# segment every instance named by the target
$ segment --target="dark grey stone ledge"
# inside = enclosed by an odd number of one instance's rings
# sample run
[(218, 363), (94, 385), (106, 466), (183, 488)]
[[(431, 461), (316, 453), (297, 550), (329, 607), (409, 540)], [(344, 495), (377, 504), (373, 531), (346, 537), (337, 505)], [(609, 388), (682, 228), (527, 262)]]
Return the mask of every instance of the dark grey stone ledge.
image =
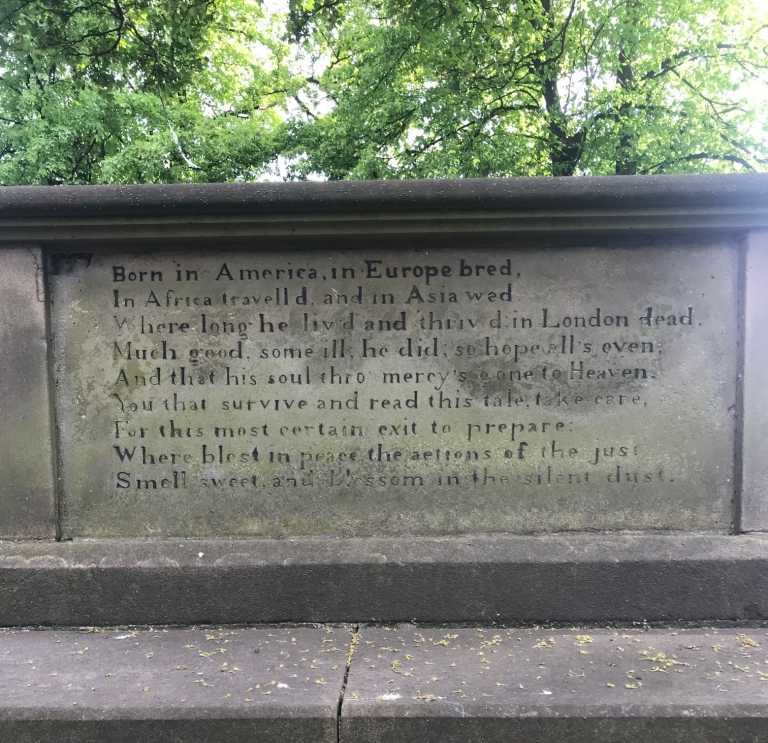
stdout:
[(388, 629), (362, 629), (352, 662), (342, 709), (340, 740), (370, 743), (381, 741), (418, 741), (422, 743), (506, 743), (513, 740), (523, 743), (685, 743), (758, 743), (768, 735), (766, 630), (606, 630), (455, 629), (393, 627)]
[(768, 619), (768, 535), (676, 534), (663, 535), (597, 534), (534, 536), (491, 535), (438, 537), (176, 540), (109, 540), (28, 543), (0, 542), (0, 625), (82, 626), (87, 625), (291, 622), (494, 622), (558, 622), (755, 620)]
[(0, 632), (0, 739), (15, 743), (72, 742), (83, 743), (157, 741), (193, 743), (294, 743), (298, 741), (336, 743), (339, 698), (345, 674), (350, 635), (345, 628), (229, 628), (201, 630), (187, 629), (88, 632), (20, 631)]
[(505, 743), (511, 740), (522, 743), (759, 743), (768, 732), (768, 698), (765, 685), (768, 638), (765, 627), (641, 629), (637, 627), (549, 629), (472, 626), (458, 629), (401, 625), (386, 627), (248, 627), (57, 630), (0, 630), (0, 739), (20, 743), (85, 743), (151, 741), (169, 743)]
[(0, 218), (71, 216), (136, 216), (157, 215), (331, 213), (397, 211), (403, 212), (472, 210), (580, 209), (614, 207), (727, 207), (768, 209), (768, 174), (744, 174), (740, 175), (691, 175), (549, 178), (511, 178), (211, 184), (139, 185), (113, 186), (3, 187), (0, 191)]
[(252, 248), (269, 244), (324, 239), (334, 242), (364, 238), (371, 240), (410, 235), (445, 239), (448, 235), (534, 237), (579, 233), (593, 235), (619, 232), (627, 236), (634, 234), (708, 233), (713, 230), (732, 232), (768, 227), (768, 174), (733, 174), (576, 178), (453, 179), (437, 180), (103, 186), (9, 187), (0, 189), (0, 241), (40, 241), (47, 247), (80, 245), (80, 250), (101, 250), (129, 245), (134, 240), (151, 241), (156, 249), (194, 243), (204, 245), (224, 239)]

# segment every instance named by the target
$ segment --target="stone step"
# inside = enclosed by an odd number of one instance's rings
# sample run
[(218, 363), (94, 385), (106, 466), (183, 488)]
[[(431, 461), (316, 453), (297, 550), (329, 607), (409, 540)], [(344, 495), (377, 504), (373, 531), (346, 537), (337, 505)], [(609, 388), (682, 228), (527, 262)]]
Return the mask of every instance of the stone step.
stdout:
[(0, 542), (0, 626), (162, 625), (396, 622), (490, 624), (665, 622), (751, 621), (768, 619), (768, 534), (730, 536), (711, 534), (601, 534), (521, 536), (507, 534), (354, 538), (296, 537), (284, 539), (109, 539), (53, 542)]
[(87, 743), (137, 743), (147, 741), (250, 743), (265, 741), (297, 743), (301, 741), (336, 743), (339, 699), (345, 676), (350, 634), (346, 628), (290, 628), (158, 629), (89, 631), (30, 631), (7, 630), (0, 633), (0, 740), (16, 743), (68, 742)]
[(755, 743), (768, 740), (768, 638), (767, 629), (575, 629), (563, 630), (471, 628), (455, 629), (398, 626), (361, 631), (349, 674), (341, 716), (341, 740), (368, 743), (375, 741), (417, 741), (421, 743), (669, 743)]
[(757, 743), (768, 739), (768, 628), (752, 626), (695, 629), (589, 628), (557, 629), (396, 625), (392, 627), (260, 627), (39, 630), (16, 629), (0, 631), (0, 740), (17, 743), (158, 741), (178, 743), (315, 743), (319, 742), (518, 743)]

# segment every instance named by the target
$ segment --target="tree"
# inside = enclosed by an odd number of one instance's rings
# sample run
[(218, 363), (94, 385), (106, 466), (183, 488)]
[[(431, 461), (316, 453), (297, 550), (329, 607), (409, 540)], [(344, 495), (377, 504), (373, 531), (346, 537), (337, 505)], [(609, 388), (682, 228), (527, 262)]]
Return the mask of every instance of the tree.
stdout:
[(330, 100), (331, 110), (297, 125), (294, 173), (299, 177), (317, 171), (331, 178), (609, 174), (625, 174), (764, 169), (766, 162), (766, 55), (768, 11), (734, 0), (372, 0), (294, 0), (289, 30), (308, 55), (329, 60), (323, 74), (307, 82), (316, 106)]
[[(0, 182), (37, 184), (214, 181), (254, 178), (266, 170), (280, 148), (286, 123), (278, 111), (292, 78), (278, 62), (286, 49), (278, 33), (270, 33), (258, 4), (249, 0), (21, 0), (6, 0), (0, 11)], [(258, 55), (270, 57), (269, 69), (253, 62)]]
[(768, 7), (756, 0), (288, 0), (282, 14), (262, 0), (4, 0), (0, 4), (0, 184), (118, 183), (251, 180), (276, 175), (285, 178), (372, 178), (659, 173), (766, 169)]

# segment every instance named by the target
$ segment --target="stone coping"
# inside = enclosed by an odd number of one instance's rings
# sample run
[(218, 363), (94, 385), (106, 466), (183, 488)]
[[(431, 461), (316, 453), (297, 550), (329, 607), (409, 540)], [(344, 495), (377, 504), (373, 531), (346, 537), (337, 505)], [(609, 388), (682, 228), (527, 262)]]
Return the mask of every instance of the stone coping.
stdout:
[(87, 540), (71, 542), (0, 542), (0, 625), (181, 624), (228, 622), (422, 621), (427, 622), (556, 622), (758, 620), (768, 618), (768, 535), (677, 534), (666, 535), (580, 534), (532, 537), (503, 535), (389, 538), (329, 538), (182, 540)]
[(595, 235), (613, 233), (705, 233), (712, 230), (734, 231), (768, 227), (768, 174), (731, 174), (725, 175), (615, 176), (582, 178), (442, 179), (438, 180), (146, 185), (124, 186), (28, 186), (0, 188), (0, 242), (39, 241), (50, 247), (87, 244), (90, 251), (137, 240), (154, 241), (154, 247), (222, 240), (249, 242), (254, 247), (269, 241), (340, 240), (362, 237), (384, 239), (397, 235), (447, 235), (517, 237), (567, 233), (571, 243), (575, 233)]
[(178, 215), (225, 214), (259, 214), (377, 212), (532, 210), (673, 207), (735, 207), (768, 211), (768, 174), (726, 175), (611, 176), (583, 178), (512, 178), (262, 183), (142, 185), (110, 186), (25, 186), (0, 188), (0, 220), (20, 217)]

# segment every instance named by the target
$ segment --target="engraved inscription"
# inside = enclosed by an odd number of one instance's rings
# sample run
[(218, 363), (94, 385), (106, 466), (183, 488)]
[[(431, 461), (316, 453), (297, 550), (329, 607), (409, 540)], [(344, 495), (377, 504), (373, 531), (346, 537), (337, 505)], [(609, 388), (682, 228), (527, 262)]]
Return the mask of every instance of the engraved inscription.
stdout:
[(383, 534), (610, 529), (704, 529), (726, 531), (730, 528), (736, 356), (735, 251), (728, 245), (636, 249), (360, 251), (163, 253), (98, 255), (58, 262), (51, 270), (65, 535), (196, 535)]

